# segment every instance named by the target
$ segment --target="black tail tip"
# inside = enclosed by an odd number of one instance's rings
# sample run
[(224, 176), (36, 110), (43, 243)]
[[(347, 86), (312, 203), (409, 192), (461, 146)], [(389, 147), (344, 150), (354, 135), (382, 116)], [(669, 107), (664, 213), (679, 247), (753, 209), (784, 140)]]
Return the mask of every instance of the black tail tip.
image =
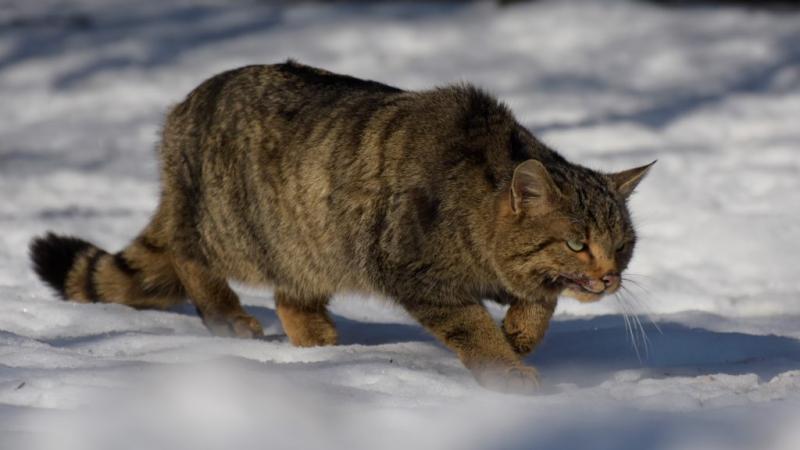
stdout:
[(46, 236), (34, 238), (30, 243), (29, 251), (33, 269), (41, 279), (52, 287), (62, 298), (66, 298), (65, 289), (66, 278), (78, 254), (93, 246), (88, 242), (74, 237), (60, 236), (49, 232)]

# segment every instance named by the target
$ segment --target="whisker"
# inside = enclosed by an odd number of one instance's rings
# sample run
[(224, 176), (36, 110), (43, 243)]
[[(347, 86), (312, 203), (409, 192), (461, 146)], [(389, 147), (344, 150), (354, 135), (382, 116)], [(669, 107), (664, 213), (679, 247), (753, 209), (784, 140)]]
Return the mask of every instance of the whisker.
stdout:
[[(637, 333), (639, 332), (636, 321), (636, 316), (633, 312), (631, 306), (628, 301), (624, 295), (620, 294), (620, 302), (624, 305), (625, 309), (630, 317), (632, 335), (631, 339), (633, 339), (636, 344), (633, 345), (638, 345)], [(647, 353), (647, 349), (645, 347), (645, 354)], [(641, 363), (641, 358), (639, 358), (639, 359)]]
[(643, 349), (647, 358), (649, 355), (649, 347), (648, 345), (649, 341), (644, 330), (637, 314), (633, 310), (633, 305), (629, 303), (629, 298), (624, 294), (620, 296), (620, 297), (627, 308), (630, 312), (631, 318), (631, 322), (635, 332), (638, 332), (638, 335), (641, 339)]
[(635, 352), (638, 360), (641, 364), (642, 361), (634, 333), (632, 324), (628, 313), (628, 309), (618, 292), (615, 296), (618, 302), (622, 309), (623, 318), (625, 322), (625, 328)]
[(633, 314), (633, 318), (638, 327), (642, 339), (642, 343), (645, 351), (645, 357), (649, 359), (649, 354), (650, 342), (649, 338), (643, 325), (638, 314)]
[(623, 276), (621, 279), (625, 282), (633, 284), (636, 287), (644, 292), (649, 295), (651, 294), (650, 290), (646, 288), (640, 283), (637, 281), (627, 277)]
[(627, 277), (635, 277), (651, 279), (655, 279), (655, 277), (651, 275), (643, 274), (639, 273), (625, 272), (624, 276)]
[(647, 319), (653, 326), (658, 332), (658, 333), (662, 335), (664, 334), (658, 323), (654, 321), (652, 317), (653, 313), (651, 308), (642, 301), (634, 297), (634, 300), (641, 306), (650, 312), (643, 315), (647, 318)]
[(654, 326), (659, 333), (663, 335), (663, 332), (657, 323), (653, 320), (652, 316), (655, 314), (651, 307), (647, 303), (643, 301), (634, 294), (627, 286), (621, 285), (620, 287), (630, 298), (632, 300), (640, 307), (645, 310), (645, 316), (650, 323)]
[(619, 297), (619, 293), (617, 293), (616, 295), (615, 293), (615, 298), (620, 305), (622, 312), (625, 327), (625, 331), (626, 335), (628, 335), (630, 327), (626, 311), (624, 307), (625, 306), (621, 304), (621, 300)]

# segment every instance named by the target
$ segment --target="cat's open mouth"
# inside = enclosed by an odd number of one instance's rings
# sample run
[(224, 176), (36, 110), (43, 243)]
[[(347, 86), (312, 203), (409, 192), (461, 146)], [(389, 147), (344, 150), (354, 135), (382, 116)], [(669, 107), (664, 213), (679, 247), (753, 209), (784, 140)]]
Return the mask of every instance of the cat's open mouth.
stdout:
[(564, 289), (570, 289), (577, 292), (583, 292), (594, 295), (601, 295), (606, 291), (604, 286), (598, 290), (594, 289), (592, 285), (594, 284), (591, 279), (584, 277), (580, 277), (564, 274), (560, 274), (558, 280)]

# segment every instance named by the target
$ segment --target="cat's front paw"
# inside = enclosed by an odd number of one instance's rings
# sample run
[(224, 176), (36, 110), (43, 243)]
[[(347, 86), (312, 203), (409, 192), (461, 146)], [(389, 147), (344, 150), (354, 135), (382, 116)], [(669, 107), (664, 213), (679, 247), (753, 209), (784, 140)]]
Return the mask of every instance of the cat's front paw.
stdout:
[(519, 365), (514, 366), (484, 369), (475, 374), (477, 381), (485, 388), (495, 391), (512, 394), (532, 394), (539, 390), (540, 385), (538, 372), (534, 367)]
[(546, 331), (555, 305), (553, 304), (542, 303), (526, 304), (518, 303), (510, 307), (502, 324), (502, 329), (506, 339), (517, 355), (524, 356), (530, 353), (537, 347), (544, 337)]
[(502, 329), (507, 340), (517, 355), (524, 356), (532, 352), (543, 339), (546, 326), (536, 326), (539, 324), (519, 321), (513, 316), (507, 317), (503, 322)]
[(515, 352), (519, 355), (523, 356), (531, 353), (539, 341), (538, 336), (533, 336), (527, 333), (523, 330), (519, 330), (514, 332), (510, 332), (504, 329), (504, 332), (507, 340)]

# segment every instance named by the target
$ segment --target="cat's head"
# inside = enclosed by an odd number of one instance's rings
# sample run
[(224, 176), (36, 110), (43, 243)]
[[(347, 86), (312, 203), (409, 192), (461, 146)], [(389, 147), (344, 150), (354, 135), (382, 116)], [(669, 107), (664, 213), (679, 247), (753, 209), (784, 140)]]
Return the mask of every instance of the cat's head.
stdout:
[(612, 174), (604, 174), (574, 165), (559, 165), (549, 170), (539, 161), (531, 159), (518, 165), (514, 172), (512, 182), (500, 201), (498, 222), (494, 238), (494, 262), (505, 287), (516, 295), (529, 298), (544, 295), (565, 294), (584, 302), (595, 301), (618, 290), (621, 282), (621, 275), (630, 261), (636, 241), (636, 237), (626, 202), (634, 189), (647, 173), (652, 164)]

